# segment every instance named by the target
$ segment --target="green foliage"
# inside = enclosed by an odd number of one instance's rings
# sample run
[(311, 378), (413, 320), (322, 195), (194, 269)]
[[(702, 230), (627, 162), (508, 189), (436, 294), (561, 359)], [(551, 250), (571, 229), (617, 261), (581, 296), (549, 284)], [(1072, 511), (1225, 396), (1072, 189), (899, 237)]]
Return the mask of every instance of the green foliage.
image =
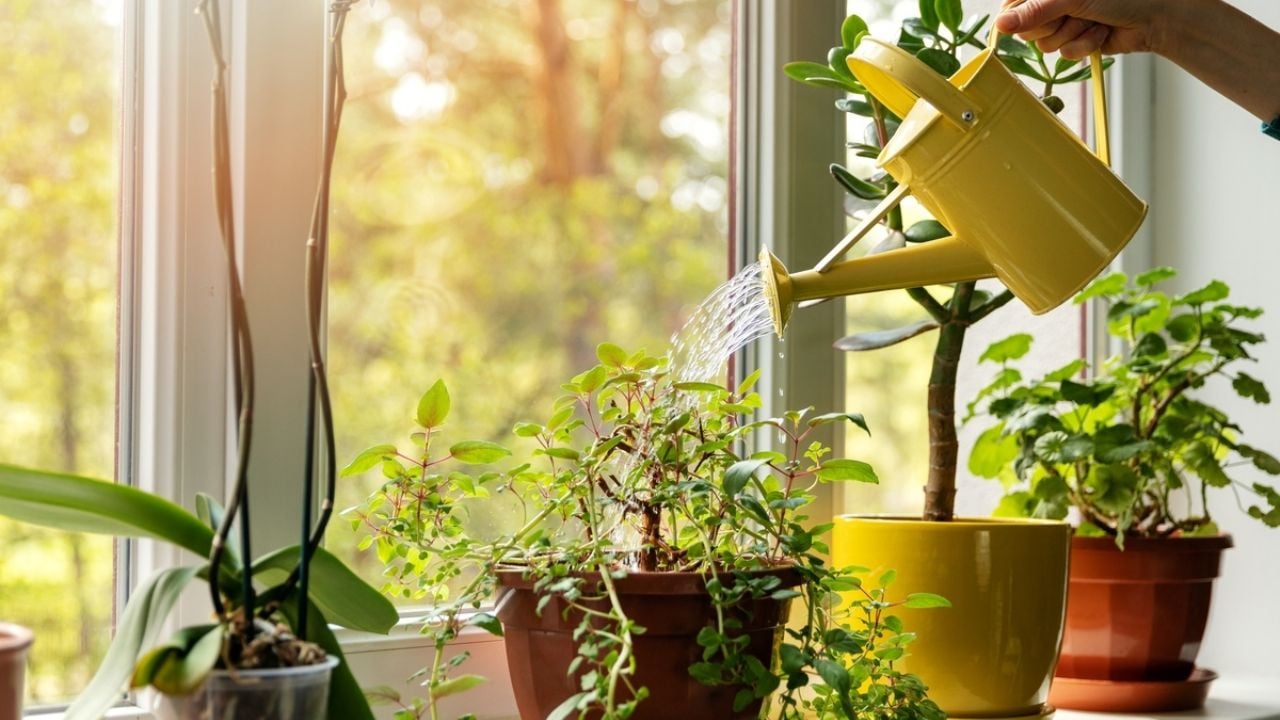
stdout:
[[(570, 670), (582, 679), (582, 692), (569, 698), (552, 716), (624, 718), (648, 693), (630, 680), (644, 659), (633, 655), (633, 637), (644, 631), (623, 610), (615, 584), (630, 571), (699, 573), (703, 576), (718, 617), (697, 636), (704, 653), (689, 671), (699, 682), (731, 688), (739, 708), (767, 698), (784, 718), (942, 717), (919, 680), (893, 669), (913, 637), (886, 610), (896, 605), (886, 596), (887, 575), (875, 590), (865, 589), (861, 569), (829, 567), (824, 537), (831, 525), (814, 525), (806, 512), (819, 482), (877, 482), (869, 464), (830, 456), (830, 449), (812, 440), (817, 429), (839, 422), (867, 430), (861, 414), (833, 413), (811, 417), (804, 410), (752, 422), (750, 416), (763, 402), (751, 389), (755, 375), (735, 391), (710, 383), (673, 383), (662, 359), (604, 344), (597, 349), (600, 364), (570, 379), (545, 422), (519, 422), (513, 432), (532, 448), (508, 468), (467, 476), (438, 448), (440, 431), (414, 432), (404, 452), (377, 445), (371, 454), (395, 458), (380, 465), (386, 480), (363, 504), (344, 512), (364, 548), (375, 549), (386, 566), (386, 592), (435, 602), (424, 629), (440, 648), (460, 631), (464, 618), (493, 596), (498, 569), (519, 568), (532, 579), (541, 603), (580, 613), (579, 654)], [(748, 599), (801, 600), (805, 621), (788, 628), (777, 669), (748, 654), (738, 615)], [(476, 507), (477, 490), (487, 491), (483, 504), (500, 495), (515, 495), (522, 510), (518, 530), (482, 535), (464, 531), (462, 519)], [(406, 703), (394, 691), (382, 695), (407, 718), (434, 711), (438, 699), (467, 685), (439, 652), (433, 665), (420, 671), (428, 696), (420, 703)], [(781, 437), (780, 451), (749, 452), (754, 439), (764, 433)], [(922, 593), (906, 599), (910, 607), (945, 607), (944, 599)], [(482, 613), (470, 622), (500, 634), (498, 620)], [(784, 584), (776, 569), (791, 568), (798, 580)]]
[[(68, 711), (69, 720), (97, 718), (118, 699), (127, 678), (154, 684), (160, 690), (188, 691), (197, 688), (209, 671), (225, 666), (232, 630), (228, 623), (183, 630), (166, 644), (156, 645), (157, 634), (182, 591), (196, 577), (210, 581), (208, 565), (166, 569), (139, 587), (123, 611), (107, 654), (90, 684)], [(207, 497), (198, 502), (204, 520), (167, 501), (129, 487), (83, 477), (0, 465), (0, 515), (45, 527), (133, 537), (154, 537), (205, 556), (214, 535), (207, 522), (221, 515), (221, 509)], [(352, 628), (385, 634), (399, 617), (391, 603), (353, 574), (338, 559), (321, 549), (317, 552), (312, 568), (311, 599)], [(259, 581), (284, 580), (296, 563), (300, 549), (293, 546), (256, 560), (251, 571)], [(227, 552), (218, 579), (229, 607), (234, 610), (241, 576), (246, 570), (238, 558)], [(297, 592), (278, 585), (258, 596), (255, 610), (284, 623), (272, 607), (296, 601)], [(354, 712), (349, 690), (335, 688), (331, 692), (331, 709), (344, 709), (333, 717), (369, 718), (367, 705), (362, 713)], [(335, 642), (332, 654), (342, 656)]]
[(1270, 403), (1270, 393), (1263, 383), (1238, 367), (1254, 360), (1250, 350), (1265, 339), (1244, 326), (1262, 310), (1228, 303), (1230, 288), (1218, 280), (1185, 295), (1172, 297), (1155, 288), (1177, 274), (1171, 268), (1157, 268), (1130, 279), (1119, 273), (1100, 278), (1079, 294), (1077, 302), (1096, 299), (1108, 304), (1108, 332), (1122, 348), (1090, 378), (1081, 378), (1086, 363), (1079, 360), (1039, 379), (1026, 380), (1009, 364), (1030, 350), (1030, 336), (1017, 335), (990, 346), (982, 359), (1002, 366), (994, 382), (981, 391), (970, 412), (983, 402), (993, 424), (980, 435), (970, 459), (970, 470), (981, 476), (1001, 479), (1009, 490), (996, 513), (1008, 516), (1066, 518), (1069, 506), (1077, 508), (1083, 526), (1115, 536), (1121, 546), (1126, 535), (1156, 537), (1217, 532), (1205, 500), (1210, 489), (1230, 488), (1259, 498), (1248, 513), (1273, 527), (1280, 525), (1280, 496), (1268, 485), (1236, 479), (1238, 465), (1249, 465), (1264, 473), (1280, 476), (1280, 460), (1240, 441), (1241, 430), (1224, 412), (1196, 398), (1194, 392), (1215, 378), (1227, 378), (1239, 397), (1263, 404)]

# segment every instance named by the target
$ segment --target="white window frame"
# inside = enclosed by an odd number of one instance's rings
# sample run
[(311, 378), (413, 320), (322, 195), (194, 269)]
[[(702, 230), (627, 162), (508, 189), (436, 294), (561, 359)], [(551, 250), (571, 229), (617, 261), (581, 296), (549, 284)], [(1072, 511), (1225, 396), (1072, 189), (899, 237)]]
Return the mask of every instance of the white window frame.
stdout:
[[(229, 378), (225, 263), (213, 207), (211, 181), (211, 61), (202, 20), (192, 12), (194, 0), (125, 0), (122, 147), (121, 230), (120, 479), (192, 509), (197, 492), (225, 497), (234, 441)], [(302, 522), (294, 505), (302, 470), (308, 364), (303, 297), (303, 251), (320, 162), (324, 17), (317, 0), (223, 0), (230, 67), (230, 103), (237, 237), (255, 345), (258, 385), (251, 508), (273, 508), (269, 523), (261, 510), (253, 514), (255, 553), (297, 542)], [(753, 261), (764, 244), (795, 270), (813, 265), (844, 232), (839, 188), (826, 177), (826, 166), (844, 153), (844, 124), (826, 95), (789, 81), (780, 73), (783, 62), (826, 56), (845, 14), (844, 0), (766, 3), (736, 0), (733, 246), (735, 270)], [(830, 344), (843, 333), (843, 303), (836, 301), (797, 314), (784, 341), (768, 340), (747, 352), (737, 366), (763, 368), (767, 412), (812, 405), (826, 410), (844, 401), (842, 360)], [(398, 685), (411, 671), (430, 662), (431, 644), (407, 615), (388, 638), (338, 630), (353, 667), (364, 683)], [(458, 699), (484, 719), (514, 714), (501, 639), (468, 630), (451, 645), (451, 652), (471, 652), (470, 670), (493, 679), (485, 692)], [(161, 568), (196, 560), (182, 550), (147, 540), (124, 543), (122, 577), (129, 588)], [(174, 629), (208, 617), (208, 601), (193, 588), (169, 620)], [(152, 718), (141, 706), (127, 703), (111, 711), (110, 718)], [(818, 513), (841, 507), (838, 496), (821, 496)], [(835, 433), (825, 440), (838, 449), (842, 438)], [(54, 720), (59, 712), (30, 716)]]

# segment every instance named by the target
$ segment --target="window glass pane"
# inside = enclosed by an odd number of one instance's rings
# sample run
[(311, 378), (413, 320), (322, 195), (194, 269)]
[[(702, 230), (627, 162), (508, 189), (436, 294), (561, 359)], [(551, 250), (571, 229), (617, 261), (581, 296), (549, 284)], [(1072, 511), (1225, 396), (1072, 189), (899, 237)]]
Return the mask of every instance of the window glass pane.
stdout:
[[(437, 378), (444, 378), (453, 398), (449, 440), (489, 439), (513, 446), (512, 424), (546, 415), (562, 381), (595, 363), (595, 344), (608, 339), (634, 349), (661, 350), (689, 310), (726, 277), (727, 263), (727, 162), (731, 37), (731, 3), (705, 0), (385, 0), (356, 8), (348, 21), (346, 58), (350, 96), (335, 172), (328, 339), (340, 462), (373, 443), (398, 442), (403, 450), (417, 399)], [(361, 534), (335, 522), (330, 545), (371, 578), (382, 572), (376, 556), (354, 550)], [(512, 514), (499, 500), (472, 507), (473, 528), (500, 525)], [(357, 504), (379, 479), (343, 480), (339, 507)]]
[[(0, 3), (0, 25), (8, 29), (0, 50), (4, 79), (0, 86), (0, 462), (69, 471), (107, 478), (114, 476), (116, 428), (118, 106), (122, 4), (112, 0), (6, 0)], [(81, 689), (103, 656), (112, 624), (116, 559), (111, 538), (45, 532), (0, 518), (0, 619), (32, 627), (38, 638), (30, 656), (29, 703), (63, 703)]]
[[(857, 429), (847, 430), (846, 446), (852, 454), (874, 464), (882, 481), (878, 486), (843, 487), (845, 509), (850, 512), (918, 515), (923, 509), (923, 488), (928, 474), (927, 388), (937, 334), (927, 333), (889, 348), (846, 355), (846, 407), (865, 414), (876, 436), (870, 441)], [(1037, 318), (1016, 300), (982, 321), (967, 333), (957, 384), (956, 398), (959, 416), (980, 388), (986, 385), (996, 368), (978, 364), (978, 358), (990, 343), (1018, 332), (1031, 333), (1035, 339), (1032, 352), (1019, 364), (1029, 376), (1055, 369), (1082, 353), (1082, 308), (1070, 304)], [(846, 298), (848, 334), (894, 329), (927, 319), (927, 314), (904, 292), (886, 292)], [(969, 452), (982, 424), (976, 421), (960, 428), (957, 513), (985, 516), (993, 510), (1002, 492), (998, 483), (970, 477), (966, 469)], [(919, 4), (913, 0), (849, 0), (848, 10), (867, 20), (873, 36), (896, 41), (902, 19), (919, 15)], [(1085, 85), (1071, 85), (1058, 92), (1067, 104), (1060, 117), (1079, 133), (1087, 126)], [(1001, 5), (1000, 0), (964, 0), (967, 16), (994, 14)], [(874, 161), (849, 154), (847, 165), (862, 178), (876, 172)], [(862, 143), (867, 119), (851, 114), (847, 130), (850, 139)], [(905, 225), (927, 217), (919, 204), (910, 199), (903, 204)], [(859, 243), (864, 253), (884, 236), (875, 234)], [(994, 293), (1004, 289), (998, 281), (984, 281), (979, 287)], [(935, 288), (935, 296), (945, 300), (949, 291)]]

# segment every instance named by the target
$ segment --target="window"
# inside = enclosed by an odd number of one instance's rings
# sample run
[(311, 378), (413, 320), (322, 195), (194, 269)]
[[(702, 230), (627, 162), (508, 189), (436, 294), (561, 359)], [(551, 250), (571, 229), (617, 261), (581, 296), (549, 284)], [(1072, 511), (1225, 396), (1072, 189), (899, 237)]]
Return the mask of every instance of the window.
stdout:
[[(513, 423), (546, 416), (563, 380), (596, 364), (595, 346), (603, 340), (660, 351), (691, 309), (726, 277), (731, 5), (727, 0), (466, 2), (380, 2), (358, 8), (348, 20), (346, 57), (350, 95), (335, 173), (328, 339), (340, 463), (377, 442), (403, 442), (417, 397), (441, 377), (455, 400), (448, 431), (450, 439), (487, 439), (515, 448)], [(383, 566), (372, 553), (359, 553), (349, 524), (335, 523), (328, 545), (376, 582)], [(473, 508), (475, 529), (502, 524), (509, 509), (494, 497)], [(344, 480), (338, 507), (358, 503), (377, 479)]]
[[(0, 50), (6, 81), (0, 85), (0, 413), (0, 461), (114, 478), (116, 459), (118, 236), (117, 222), (122, 3), (110, 0), (44, 0), (40, 2), (8, 2), (0, 6), (0, 23), (11, 30)], [(31, 626), (40, 638), (30, 657), (28, 704), (57, 704), (74, 696), (96, 668), (110, 639), (119, 558), (111, 538), (43, 531), (0, 518), (0, 617)]]

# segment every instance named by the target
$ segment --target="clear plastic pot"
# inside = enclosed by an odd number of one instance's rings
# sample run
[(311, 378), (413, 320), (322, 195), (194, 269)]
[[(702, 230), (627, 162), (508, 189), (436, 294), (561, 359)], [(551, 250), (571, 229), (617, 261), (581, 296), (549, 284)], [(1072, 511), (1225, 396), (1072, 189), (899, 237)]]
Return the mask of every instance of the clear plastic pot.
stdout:
[(321, 664), (299, 667), (236, 671), (214, 671), (198, 691), (188, 696), (158, 696), (155, 711), (160, 720), (315, 720), (325, 717), (331, 672), (338, 663), (337, 658), (329, 657)]

